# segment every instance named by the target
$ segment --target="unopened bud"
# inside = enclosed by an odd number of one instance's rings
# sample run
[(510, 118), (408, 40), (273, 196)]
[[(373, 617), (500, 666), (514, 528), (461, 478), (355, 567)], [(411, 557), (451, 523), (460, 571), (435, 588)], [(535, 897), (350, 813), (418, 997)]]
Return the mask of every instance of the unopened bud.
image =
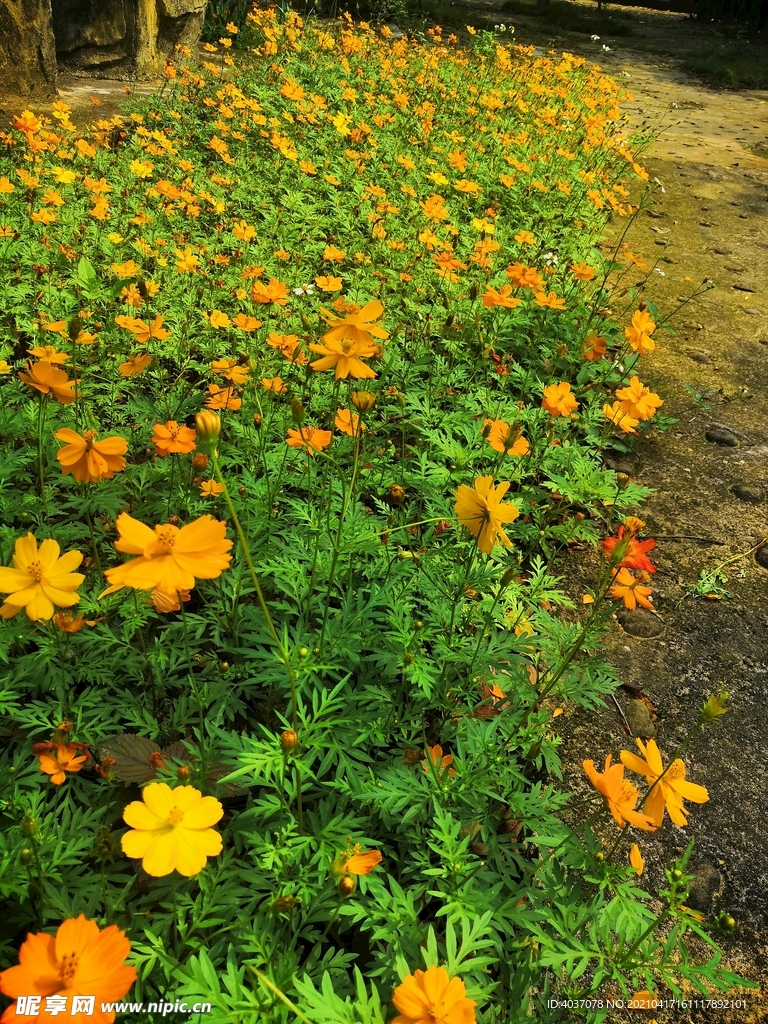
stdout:
[(79, 316), (75, 316), (69, 321), (67, 330), (70, 340), (75, 341), (82, 331), (82, 322)]
[(354, 391), (351, 396), (351, 400), (354, 407), (360, 412), (365, 412), (370, 410), (373, 406), (376, 400), (376, 394), (365, 391)]
[(29, 848), (25, 848), (20, 851), (19, 858), (20, 863), (24, 866), (28, 866), (32, 862), (33, 856), (32, 852)]
[(722, 913), (717, 920), (717, 926), (719, 930), (725, 934), (731, 934), (737, 929), (737, 923), (734, 917), (727, 913)]
[(351, 875), (345, 875), (344, 877), (340, 878), (337, 884), (337, 889), (341, 898), (348, 898), (353, 894), (356, 888), (356, 881)]
[(283, 751), (286, 754), (294, 750), (297, 746), (299, 741), (298, 734), (293, 730), (284, 730), (280, 736), (280, 744)]
[(469, 294), (470, 299), (474, 302), (477, 298), (479, 293), (479, 287), (477, 283), (473, 283), (470, 289)]
[(710, 696), (702, 709), (701, 713), (703, 721), (707, 722), (712, 721), (725, 714), (730, 710), (725, 704), (729, 697), (729, 693), (725, 691), (717, 695)]
[(177, 768), (176, 773), (177, 780), (180, 782), (185, 783), (190, 779), (191, 775), (191, 768), (187, 765), (182, 765)]
[(401, 485), (393, 484), (388, 488), (385, 499), (389, 505), (401, 505), (405, 499), (406, 495), (405, 489)]
[(273, 901), (271, 909), (276, 914), (289, 912), (296, 905), (296, 897), (290, 895), (277, 898)]
[(299, 648), (298, 654), (301, 659), (305, 658), (309, 656), (310, 652), (308, 648), (304, 646), (304, 647)]
[(618, 485), (620, 489), (624, 489), (628, 486), (632, 479), (627, 473), (616, 472), (616, 480)]
[(195, 423), (198, 439), (203, 446), (210, 448), (215, 448), (219, 438), (221, 430), (221, 422), (219, 416), (213, 411), (204, 409), (198, 412), (195, 417)]
[(679, 869), (676, 868), (671, 870), (670, 875), (671, 880), (676, 883), (681, 881), (683, 878), (683, 872)]
[(38, 831), (38, 822), (34, 815), (30, 814), (26, 814), (22, 820), (21, 825), (21, 830), (23, 835), (29, 838), (35, 836)]
[(294, 398), (291, 403), (291, 414), (293, 422), (297, 424), (303, 423), (305, 416), (305, 408), (300, 399)]
[(202, 452), (197, 452), (192, 459), (192, 467), (196, 470), (203, 470), (209, 465), (209, 456)]
[(169, 517), (169, 524), (173, 526), (178, 527), (180, 520), (178, 516), (174, 515)]
[(258, 413), (254, 413), (253, 420), (254, 426), (257, 430), (261, 428), (263, 421), (263, 416)]

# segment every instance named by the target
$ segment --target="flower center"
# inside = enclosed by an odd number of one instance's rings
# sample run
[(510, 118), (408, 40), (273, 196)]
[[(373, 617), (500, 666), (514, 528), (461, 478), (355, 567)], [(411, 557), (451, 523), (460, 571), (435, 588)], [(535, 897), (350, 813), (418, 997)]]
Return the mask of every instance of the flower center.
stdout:
[(350, 353), (354, 346), (354, 339), (348, 338), (344, 338), (341, 342), (341, 347), (345, 355)]
[(173, 808), (169, 814), (167, 820), (170, 825), (176, 826), (182, 823), (183, 819), (183, 811), (177, 808)]
[(97, 432), (92, 430), (88, 430), (83, 433), (83, 437), (86, 442), (86, 450), (90, 451), (95, 440), (97, 436)]
[(171, 435), (171, 439), (174, 440), (178, 438), (180, 427), (177, 425), (168, 428)]
[(38, 559), (28, 564), (27, 571), (28, 573), (35, 581), (40, 582), (42, 579), (44, 571), (42, 564)]
[(78, 958), (75, 952), (63, 954), (59, 962), (59, 973), (63, 988), (67, 988), (71, 987), (78, 967)]
[(176, 530), (170, 525), (165, 525), (156, 527), (157, 543), (168, 552), (174, 547)]
[(685, 778), (685, 767), (683, 762), (681, 759), (677, 759), (671, 765), (663, 781), (671, 781), (683, 779)]

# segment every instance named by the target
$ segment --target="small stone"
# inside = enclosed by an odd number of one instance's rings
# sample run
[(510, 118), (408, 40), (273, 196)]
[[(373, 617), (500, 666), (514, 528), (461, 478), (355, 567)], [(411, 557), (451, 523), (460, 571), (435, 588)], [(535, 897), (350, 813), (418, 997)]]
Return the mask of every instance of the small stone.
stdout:
[(653, 738), (656, 734), (656, 728), (652, 720), (648, 707), (642, 700), (636, 699), (628, 700), (625, 715), (633, 737), (644, 739), (648, 739)]
[(754, 288), (738, 283), (736, 283), (731, 286), (736, 290), (744, 292), (752, 293), (756, 292)]
[(699, 222), (699, 226), (706, 228), (711, 228), (714, 226), (712, 223), (703, 221)]
[(617, 473), (622, 473), (628, 476), (636, 476), (638, 469), (638, 462), (636, 458), (628, 454), (606, 451), (603, 459), (605, 467)]
[(737, 435), (727, 428), (721, 427), (712, 427), (705, 432), (705, 438), (709, 441), (727, 447), (738, 447), (738, 440)]
[(655, 219), (660, 219), (666, 217), (666, 214), (663, 212), (658, 212), (654, 210), (648, 209), (647, 212), (648, 216)]
[(743, 309), (743, 313), (750, 315), (760, 315), (760, 311), (756, 308), (752, 307), (748, 307)]
[(662, 634), (665, 627), (663, 621), (651, 611), (643, 608), (630, 609), (622, 608), (617, 613), (617, 620), (627, 634), (639, 638), (652, 638)]
[(701, 350), (692, 349), (687, 352), (690, 359), (700, 364), (709, 364), (711, 361), (707, 353)]
[(731, 250), (720, 248), (713, 248), (713, 252), (719, 255), (724, 256), (732, 255)]
[(746, 268), (742, 267), (727, 266), (726, 264), (725, 269), (728, 271), (734, 273), (744, 273)]
[(686, 906), (693, 910), (707, 915), (711, 913), (714, 905), (715, 898), (722, 883), (722, 878), (715, 866), (707, 862), (699, 862), (689, 866), (688, 871), (695, 876), (690, 886), (689, 894), (685, 901)]
[(755, 562), (762, 568), (768, 570), (768, 545), (763, 545), (755, 552)]
[(765, 496), (765, 491), (763, 487), (753, 484), (746, 483), (744, 484), (736, 484), (731, 487), (731, 492), (741, 501), (758, 504), (764, 500)]

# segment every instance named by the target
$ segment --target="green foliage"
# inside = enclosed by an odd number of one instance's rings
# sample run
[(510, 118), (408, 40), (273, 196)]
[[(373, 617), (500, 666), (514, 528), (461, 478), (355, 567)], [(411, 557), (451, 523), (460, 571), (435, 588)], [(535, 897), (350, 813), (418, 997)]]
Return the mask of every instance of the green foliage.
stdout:
[[(617, 85), (574, 56), (539, 60), (482, 32), (468, 52), (433, 38), (411, 43), (350, 25), (305, 24), (292, 11), (247, 12), (242, 33), (258, 52), (239, 60), (222, 43), (202, 65), (170, 69), (163, 96), (81, 134), (60, 108), (54, 121), (14, 129), (0, 158), (3, 401), (0, 416), (0, 560), (7, 568), (28, 532), (84, 554), (75, 618), (30, 617), (8, 600), (0, 624), (4, 739), (0, 760), (0, 890), (10, 906), (0, 933), (2, 963), (12, 963), (24, 937), (79, 914), (127, 930), (138, 975), (131, 999), (211, 1001), (208, 1021), (384, 1023), (397, 985), (419, 968), (438, 965), (461, 978), (483, 1024), (566, 1019), (548, 1001), (687, 981), (705, 991), (734, 981), (716, 959), (694, 963), (685, 936), (709, 932), (684, 911), (678, 883), (661, 893), (663, 915), (593, 823), (605, 808), (596, 794), (577, 829), (566, 825), (573, 781), (563, 777), (557, 719), (562, 707), (598, 708), (619, 683), (600, 653), (611, 573), (603, 559), (591, 607), (574, 607), (562, 554), (597, 543), (649, 492), (602, 466), (606, 445), (631, 444), (603, 408), (638, 370), (631, 330), (610, 318), (611, 297), (639, 256), (601, 251), (606, 218), (637, 213), (622, 180), (647, 140), (624, 136)], [(153, 876), (123, 854), (124, 811), (151, 781), (192, 786), (221, 801), (223, 850), (193, 877)], [(203, 552), (188, 553), (197, 585), (165, 578), (157, 545), (210, 514), (228, 529), (231, 563), (211, 570)], [(63, 474), (61, 428), (124, 440), (127, 463), (96, 481)], [(380, 349), (353, 318), (364, 376), (345, 378), (309, 365), (336, 319), (367, 315)], [(156, 428), (191, 424), (204, 403), (221, 411), (218, 453), (163, 451)], [(69, 404), (24, 379), (31, 348), (50, 345), (80, 394)], [(504, 534), (486, 540), (486, 517), (461, 510), (486, 477), (506, 490)], [(41, 770), (48, 748), (78, 742), (90, 755), (53, 785)], [(141, 586), (106, 595), (104, 573), (132, 558), (146, 559)], [(163, 532), (149, 545), (114, 548), (127, 517)], [(559, 416), (542, 401), (551, 384), (567, 385), (576, 405)], [(348, 862), (358, 848), (381, 853), (381, 863), (357, 874)], [(586, 359), (584, 343), (593, 332), (605, 340), (605, 353)], [(328, 437), (313, 453), (304, 445), (311, 426)], [(212, 5), (212, 15), (236, 21), (232, 6)], [(356, 409), (365, 430), (344, 431)], [(3, 568), (4, 588), (12, 599), (15, 576)]]

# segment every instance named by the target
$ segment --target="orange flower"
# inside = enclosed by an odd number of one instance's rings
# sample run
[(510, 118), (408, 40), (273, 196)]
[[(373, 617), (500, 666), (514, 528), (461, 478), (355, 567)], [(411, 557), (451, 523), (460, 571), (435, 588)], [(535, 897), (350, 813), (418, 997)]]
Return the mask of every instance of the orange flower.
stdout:
[[(97, 924), (82, 915), (68, 919), (59, 926), (55, 936), (44, 933), (29, 934), (19, 950), (19, 964), (0, 973), (0, 992), (14, 999), (33, 996), (42, 1000), (57, 995), (67, 1000), (86, 997), (82, 1011), (61, 1018), (72, 1021), (88, 1020), (91, 1024), (112, 1024), (115, 1019), (115, 1011), (101, 1011), (102, 1002), (121, 1000), (128, 992), (136, 978), (136, 968), (123, 965), (130, 952), (130, 943), (124, 932), (114, 924), (100, 931)], [(28, 1013), (17, 1013), (15, 1004), (7, 1008), (2, 1018), (4, 1024), (30, 1018)], [(95, 997), (95, 1012), (88, 1010), (89, 997)]]
[(56, 347), (51, 345), (41, 346), (39, 345), (29, 350), (29, 354), (39, 359), (44, 359), (53, 364), (63, 364), (69, 360), (70, 356), (56, 349)]
[(540, 307), (545, 308), (550, 308), (556, 310), (560, 310), (565, 309), (566, 303), (566, 298), (558, 297), (553, 290), (548, 293), (540, 292), (535, 295), (536, 304)]
[(352, 850), (348, 848), (337, 857), (332, 866), (332, 873), (339, 875), (347, 874), (366, 875), (372, 872), (382, 859), (381, 851), (361, 851), (360, 844), (356, 844)]
[(365, 425), (360, 423), (360, 417), (349, 410), (345, 409), (338, 409), (335, 418), (335, 426), (341, 432), (350, 436), (355, 436), (363, 430), (367, 429)]
[(636, 428), (640, 420), (633, 417), (625, 408), (623, 403), (617, 401), (610, 405), (606, 403), (603, 407), (603, 415), (620, 430), (629, 433), (637, 434)]
[(522, 435), (520, 427), (514, 426), (504, 421), (485, 419), (483, 428), (488, 428), (487, 440), (489, 444), (495, 451), (509, 455), (520, 456), (527, 454), (529, 450), (529, 443)]
[(639, 877), (643, 874), (644, 868), (644, 860), (637, 844), (632, 844), (629, 853), (629, 862)]
[(242, 401), (237, 395), (234, 387), (228, 387), (224, 388), (217, 385), (210, 384), (207, 389), (210, 395), (208, 399), (205, 403), (206, 408), (214, 410), (228, 409), (235, 411), (241, 407)]
[(598, 361), (606, 354), (606, 341), (604, 337), (598, 335), (593, 331), (584, 341), (583, 355), (585, 360), (592, 361)]
[(322, 371), (335, 368), (335, 379), (347, 379), (350, 375), (356, 379), (374, 379), (378, 375), (359, 358), (368, 358), (378, 353), (378, 347), (369, 339), (359, 341), (349, 338), (341, 340), (328, 339), (324, 344), (310, 344), (310, 349), (314, 352), (322, 354), (322, 358), (310, 364), (311, 368), (316, 371)]
[(311, 456), (316, 451), (321, 451), (331, 443), (332, 435), (330, 431), (322, 430), (308, 425), (304, 425), (301, 430), (289, 429), (287, 433), (286, 443), (291, 447), (297, 448), (306, 447)]
[(55, 747), (55, 753), (51, 752), (41, 753), (38, 758), (40, 770), (51, 777), (50, 782), (55, 785), (60, 785), (66, 781), (66, 772), (76, 773), (80, 771), (84, 762), (88, 760), (88, 754), (78, 756), (79, 748), (71, 743), (66, 745), (59, 745)]
[(626, 608), (633, 610), (638, 606), (648, 609), (653, 608), (650, 596), (652, 592), (651, 588), (644, 585), (648, 578), (647, 573), (642, 573), (636, 579), (627, 568), (620, 568), (614, 579), (609, 592), (612, 598), (621, 598)]
[(341, 277), (321, 275), (315, 278), (316, 285), (323, 291), (333, 292), (341, 290), (343, 286), (343, 281)]
[(506, 284), (497, 290), (488, 285), (485, 292), (482, 297), (482, 301), (483, 305), (489, 308), (499, 307), (499, 306), (513, 309), (521, 304), (522, 300), (511, 296), (512, 285)]
[(19, 376), (23, 381), (43, 394), (51, 393), (61, 404), (71, 404), (77, 398), (82, 397), (80, 392), (73, 390), (80, 381), (68, 379), (66, 372), (52, 365), (50, 361), (45, 359), (34, 363), (30, 361), (27, 365), (27, 374), (19, 370)]
[(84, 615), (80, 614), (75, 617), (71, 612), (58, 612), (53, 617), (53, 621), (57, 628), (66, 633), (76, 633), (86, 626), (92, 627), (100, 620), (86, 620)]
[(137, 557), (119, 566), (106, 570), (105, 575), (111, 586), (99, 596), (117, 591), (126, 585), (139, 590), (152, 590), (157, 587), (169, 592), (192, 590), (197, 579), (215, 579), (228, 567), (232, 556), (227, 553), (234, 543), (226, 538), (226, 524), (206, 515), (179, 528), (170, 524), (156, 525), (154, 530), (123, 512), (118, 517), (116, 524), (120, 539), (114, 543), (117, 550)]
[(96, 431), (86, 430), (82, 436), (68, 428), (62, 428), (53, 434), (57, 439), (68, 443), (57, 454), (57, 459), (62, 465), (62, 475), (73, 474), (76, 481), (87, 483), (97, 482), (103, 479), (110, 479), (125, 468), (126, 462), (124, 455), (128, 448), (127, 442), (124, 438), (116, 436), (97, 441)]
[(641, 740), (636, 739), (637, 746), (646, 759), (643, 760), (633, 753), (623, 750), (620, 755), (622, 763), (633, 772), (644, 776), (651, 788), (644, 804), (645, 811), (657, 826), (661, 826), (666, 808), (673, 823), (680, 827), (685, 827), (688, 823), (686, 816), (687, 812), (682, 800), (690, 800), (697, 803), (704, 803), (710, 799), (706, 788), (687, 781), (684, 762), (678, 758), (669, 767), (665, 774), (660, 753), (655, 740), (649, 740), (646, 746)]
[(230, 326), (231, 321), (228, 315), (217, 309), (214, 309), (207, 317), (209, 324), (214, 328), (222, 328)]
[(118, 370), (121, 375), (125, 377), (130, 377), (141, 374), (152, 363), (152, 357), (145, 354), (137, 354), (129, 357), (127, 362), (122, 363), (118, 366)]
[(477, 548), (489, 555), (498, 540), (507, 547), (511, 547), (511, 543), (501, 525), (514, 521), (520, 514), (515, 504), (501, 502), (510, 485), (510, 481), (503, 481), (495, 488), (492, 476), (483, 476), (475, 479), (474, 488), (460, 484), (456, 494), (455, 512), (460, 523), (465, 526), (473, 536), (477, 538)]
[(231, 382), (236, 385), (242, 385), (246, 383), (249, 377), (250, 372), (247, 366), (238, 364), (235, 359), (225, 359), (214, 360), (210, 365), (213, 372), (220, 374)]
[(543, 285), (543, 279), (535, 268), (527, 267), (518, 261), (507, 268), (506, 273), (516, 287), (520, 287), (527, 288), (534, 291), (541, 289)]
[(225, 489), (223, 484), (213, 479), (205, 480), (201, 485), (201, 495), (204, 497), (215, 497), (223, 493)]
[(245, 332), (251, 332), (262, 326), (262, 322), (255, 318), (242, 313), (240, 313), (232, 319), (232, 326)]
[(543, 390), (543, 397), (542, 408), (554, 417), (568, 417), (580, 405), (572, 393), (570, 384), (566, 382), (550, 385)]
[(261, 382), (263, 387), (268, 391), (278, 394), (286, 393), (288, 389), (279, 375), (273, 378), (262, 378)]
[(620, 400), (622, 409), (632, 417), (636, 419), (645, 421), (651, 419), (659, 408), (664, 404), (662, 399), (642, 384), (637, 376), (632, 376), (629, 386), (616, 391), (616, 398)]
[(458, 977), (451, 978), (444, 967), (431, 966), (426, 971), (418, 970), (408, 975), (394, 993), (392, 1001), (399, 1014), (391, 1024), (476, 1024), (475, 1002), (467, 998), (464, 982)]
[(453, 762), (453, 755), (443, 755), (441, 745), (436, 745), (426, 750), (421, 768), (428, 774), (434, 773), (439, 780), (443, 775), (447, 769), (449, 777), (455, 776), (455, 769), (451, 766)]
[(264, 304), (273, 303), (277, 305), (283, 306), (287, 305), (290, 296), (286, 285), (273, 278), (266, 285), (259, 281), (255, 281), (251, 289), (251, 299), (256, 302)]
[(164, 424), (158, 423), (153, 427), (152, 440), (160, 457), (173, 453), (187, 454), (195, 449), (196, 434), (194, 430), (179, 424), (174, 420), (169, 420)]
[(571, 271), (575, 279), (581, 281), (588, 281), (594, 279), (596, 275), (595, 269), (584, 263), (578, 263), (571, 266)]
[(140, 319), (133, 319), (132, 324), (128, 328), (135, 336), (138, 343), (144, 344), (153, 338), (157, 340), (165, 340), (171, 337), (171, 332), (167, 331), (162, 325), (164, 320), (161, 314), (156, 315), (152, 324), (148, 324)]
[(605, 761), (604, 773), (597, 773), (593, 760), (585, 760), (581, 763), (592, 784), (604, 798), (609, 809), (620, 828), (624, 828), (627, 822), (645, 831), (655, 831), (656, 827), (651, 817), (635, 810), (640, 793), (629, 781), (624, 779), (624, 764), (612, 764), (612, 755), (608, 754)]
[(632, 349), (642, 355), (655, 349), (655, 343), (650, 336), (656, 328), (656, 324), (645, 310), (638, 310), (633, 315), (631, 324), (625, 328), (624, 333)]

